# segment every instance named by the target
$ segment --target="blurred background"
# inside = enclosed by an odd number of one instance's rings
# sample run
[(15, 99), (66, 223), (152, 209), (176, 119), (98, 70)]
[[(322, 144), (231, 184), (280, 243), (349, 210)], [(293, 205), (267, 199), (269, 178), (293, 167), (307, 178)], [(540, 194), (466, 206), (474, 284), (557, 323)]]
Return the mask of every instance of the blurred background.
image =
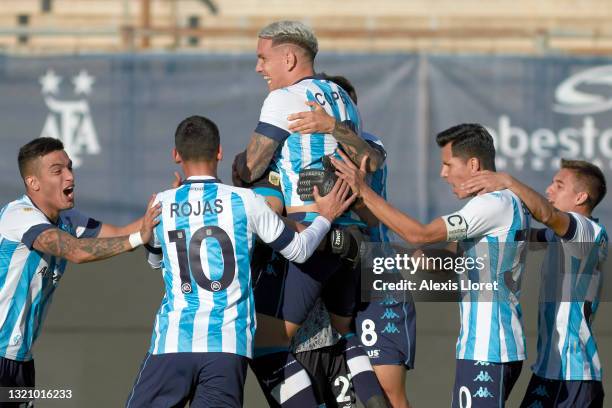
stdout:
[[(229, 181), (232, 157), (244, 148), (257, 122), (267, 86), (254, 70), (257, 31), (269, 22), (294, 18), (312, 26), (319, 39), (320, 52), (315, 65), (318, 72), (345, 75), (356, 87), (365, 130), (380, 136), (388, 149), (388, 197), (393, 204), (424, 222), (462, 206), (439, 177), (439, 154), (434, 134), (460, 122), (480, 122), (489, 128), (497, 143), (497, 169), (509, 172), (543, 193), (562, 158), (578, 158), (598, 164), (610, 180), (612, 169), (612, 0), (463, 0), (335, 0), (174, 0), (0, 0), (0, 201), (5, 204), (24, 193), (16, 162), (18, 147), (38, 136), (61, 138), (76, 165), (78, 209), (107, 223), (124, 224), (142, 215), (149, 194), (168, 188), (176, 168), (170, 157), (175, 127), (183, 118), (196, 113), (212, 118), (219, 125), (226, 158), (219, 169), (222, 180)], [(38, 386), (72, 389), (75, 397), (69, 401), (38, 401), (39, 407), (112, 407), (123, 406), (148, 346), (154, 316), (162, 296), (162, 276), (148, 269), (139, 251), (98, 264), (70, 266), (57, 292), (35, 353)], [(448, 407), (454, 376), (454, 345), (459, 328), (458, 307), (450, 303), (419, 303), (416, 369), (408, 374), (408, 396), (415, 407)], [(518, 406), (528, 381), (535, 351), (538, 270), (528, 270), (522, 299), (530, 354), (508, 406)], [(612, 361), (610, 302), (601, 304), (595, 328), (606, 376)], [(265, 406), (255, 381), (249, 375), (244, 406)], [(612, 220), (612, 201), (606, 197), (594, 213), (608, 226)], [(612, 395), (605, 376), (604, 387)]]

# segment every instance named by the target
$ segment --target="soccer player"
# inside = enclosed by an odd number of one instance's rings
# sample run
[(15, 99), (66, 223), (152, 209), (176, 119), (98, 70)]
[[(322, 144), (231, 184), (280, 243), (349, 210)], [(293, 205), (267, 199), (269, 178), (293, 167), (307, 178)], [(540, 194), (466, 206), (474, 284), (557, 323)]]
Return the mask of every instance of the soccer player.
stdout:
[(131, 250), (149, 240), (159, 212), (159, 207), (149, 205), (143, 218), (123, 227), (103, 224), (75, 210), (75, 184), (71, 161), (65, 151), (61, 141), (51, 138), (37, 138), (21, 147), (18, 154), (18, 167), (25, 186), (25, 194), (20, 198), (5, 205), (0, 211), (0, 387), (35, 387), (35, 370), (31, 347), (39, 335), (54, 292), (64, 272), (68, 262), (83, 263), (104, 259)]
[[(397, 300), (394, 293), (388, 293), (382, 301), (363, 302), (359, 307), (356, 316), (356, 326), (357, 334), (368, 354), (375, 372), (389, 402), (395, 408), (409, 407), (405, 389), (406, 369), (414, 368), (414, 361), (416, 337), (416, 317), (414, 303), (408, 293), (404, 294), (405, 299)], [(335, 118), (326, 114), (318, 103), (307, 103), (314, 110), (290, 115), (288, 119), (292, 122), (288, 128), (292, 131), (306, 133), (331, 132), (335, 125)], [(377, 194), (386, 199), (387, 164), (385, 159), (383, 166), (368, 176), (370, 185)], [(384, 224), (377, 222), (369, 229), (370, 241), (375, 242), (389, 242), (388, 229)], [(327, 79), (341, 86), (357, 105), (357, 95), (353, 85), (343, 76), (327, 76)], [(364, 132), (362, 137), (374, 147), (385, 153), (383, 142), (374, 135)], [(305, 352), (315, 355), (318, 350)], [(312, 346), (301, 348), (313, 350)], [(297, 358), (302, 361), (301, 356)]]
[(299, 234), (285, 226), (282, 219), (270, 209), (263, 198), (250, 190), (222, 184), (217, 178), (217, 165), (223, 156), (218, 129), (212, 121), (200, 116), (191, 116), (180, 123), (175, 134), (174, 158), (181, 166), (186, 179), (181, 186), (158, 194), (155, 201), (161, 203), (161, 221), (154, 231), (154, 242), (149, 247), (149, 263), (155, 268), (161, 268), (166, 292), (156, 318), (150, 346), (127, 402), (127, 407), (183, 406), (189, 401), (190, 407), (242, 407), (247, 360), (252, 357), (256, 323), (250, 271), (250, 252), (256, 236), (293, 262), (305, 262), (327, 233), (334, 218), (343, 213), (351, 203), (348, 186), (339, 181), (325, 198), (315, 197), (322, 210), (307, 229)]
[(470, 198), (466, 205), (457, 212), (436, 219), (428, 224), (422, 224), (395, 208), (374, 192), (365, 179), (365, 159), (358, 168), (342, 154), (344, 161), (332, 159), (340, 177), (349, 182), (354, 193), (358, 194), (374, 215), (402, 238), (413, 245), (447, 241), (460, 241), (471, 259), (488, 258), (491, 262), (483, 262), (483, 268), (471, 268), (466, 272), (470, 281), (496, 283), (500, 291), (490, 294), (482, 291), (463, 291), (460, 304), (461, 328), (456, 348), (456, 373), (452, 407), (498, 407), (503, 406), (521, 371), (522, 361), (527, 357), (518, 296), (526, 246), (523, 240), (529, 227), (530, 217), (519, 198), (509, 190), (475, 196), (465, 193), (459, 185), (481, 170), (495, 171), (495, 151), (492, 138), (485, 128), (477, 124), (462, 124), (446, 130), (437, 135), (436, 140), (441, 149), (441, 176), (450, 184), (459, 199)]
[[(311, 201), (303, 201), (297, 192), (298, 173), (305, 169), (321, 169), (323, 156), (332, 154), (351, 128), (360, 133), (361, 123), (358, 110), (344, 90), (314, 73), (314, 59), (318, 49), (316, 37), (308, 27), (296, 21), (281, 21), (266, 26), (259, 33), (256, 70), (267, 81), (270, 92), (263, 104), (259, 122), (245, 152), (236, 157), (236, 174), (245, 182), (254, 182), (272, 165), (279, 172), (286, 211), (289, 218), (302, 223), (310, 223), (317, 215), (317, 205)], [(355, 291), (346, 285), (355, 283), (343, 276), (340, 257), (327, 252), (318, 254), (303, 264), (290, 263), (283, 284), (281, 294), (264, 292), (265, 287), (258, 285), (256, 299), (278, 299), (277, 304), (257, 305), (259, 328), (256, 341), (257, 349), (252, 366), (266, 392), (278, 388), (284, 402), (275, 399), (281, 406), (307, 406), (299, 401), (297, 394), (314, 395), (309, 381), (291, 381), (287, 375), (279, 376), (286, 366), (297, 371), (289, 373), (306, 379), (307, 374), (291, 356), (288, 349), (291, 339), (321, 294), (330, 313), (332, 324), (344, 337), (345, 353), (356, 393), (365, 406), (385, 405), (384, 397), (367, 357), (351, 327), (355, 305)], [(338, 123), (332, 134), (313, 134), (308, 137), (288, 131), (288, 115), (303, 110), (305, 101), (319, 101), (328, 114), (335, 116)], [(371, 170), (378, 168), (383, 161), (379, 152), (362, 139), (345, 141), (351, 147), (347, 152), (356, 161), (366, 154), (370, 157)], [(336, 223), (356, 224), (357, 220), (342, 216)]]
[(547, 229), (531, 230), (531, 240), (548, 243), (547, 255), (541, 269), (541, 283), (538, 326), (537, 360), (532, 367), (533, 373), (521, 407), (593, 407), (603, 407), (602, 369), (592, 326), (599, 302), (599, 294), (603, 277), (601, 267), (607, 256), (608, 237), (605, 227), (592, 217), (592, 212), (606, 195), (606, 182), (602, 171), (595, 165), (580, 160), (561, 160), (561, 167), (546, 190), (547, 199), (508, 174), (483, 172), (465, 183), (463, 188), (468, 192), (484, 192), (508, 189), (512, 191), (525, 203), (535, 219), (546, 225)]

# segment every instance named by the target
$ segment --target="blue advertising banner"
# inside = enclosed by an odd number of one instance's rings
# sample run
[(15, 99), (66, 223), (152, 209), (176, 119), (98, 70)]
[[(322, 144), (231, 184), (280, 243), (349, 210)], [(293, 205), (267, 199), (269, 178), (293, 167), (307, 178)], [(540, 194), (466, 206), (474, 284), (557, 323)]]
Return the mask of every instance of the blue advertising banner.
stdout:
[[(62, 140), (76, 167), (78, 208), (106, 222), (125, 223), (140, 215), (150, 194), (167, 188), (177, 167), (170, 159), (175, 127), (184, 118), (195, 113), (207, 116), (219, 124), (226, 159), (220, 166), (220, 177), (229, 183), (232, 157), (244, 148), (256, 124), (267, 91), (264, 80), (254, 71), (255, 58), (251, 55), (108, 55), (34, 57), (0, 56), (0, 111), (3, 147), (0, 165), (1, 202), (8, 202), (23, 192), (16, 164), (17, 148), (37, 136), (51, 136)], [(560, 158), (580, 158), (598, 164), (609, 177), (612, 167), (612, 60), (601, 58), (413, 55), (358, 55), (324, 54), (318, 57), (317, 71), (349, 77), (358, 91), (360, 109), (366, 130), (381, 137), (388, 151), (388, 197), (396, 206), (425, 221), (461, 207), (448, 185), (439, 178), (440, 160), (434, 135), (445, 128), (464, 122), (480, 122), (489, 128), (496, 141), (498, 170), (508, 171), (543, 193), (557, 168)], [(595, 213), (606, 223), (612, 220), (612, 205), (606, 199)]]

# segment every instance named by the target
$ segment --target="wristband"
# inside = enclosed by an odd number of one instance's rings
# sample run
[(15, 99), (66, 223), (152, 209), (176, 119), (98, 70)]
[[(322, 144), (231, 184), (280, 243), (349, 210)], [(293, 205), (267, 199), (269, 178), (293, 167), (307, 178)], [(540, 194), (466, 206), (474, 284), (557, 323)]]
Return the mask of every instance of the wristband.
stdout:
[(143, 245), (143, 241), (140, 232), (136, 232), (129, 235), (129, 242), (132, 248), (135, 248), (139, 246)]

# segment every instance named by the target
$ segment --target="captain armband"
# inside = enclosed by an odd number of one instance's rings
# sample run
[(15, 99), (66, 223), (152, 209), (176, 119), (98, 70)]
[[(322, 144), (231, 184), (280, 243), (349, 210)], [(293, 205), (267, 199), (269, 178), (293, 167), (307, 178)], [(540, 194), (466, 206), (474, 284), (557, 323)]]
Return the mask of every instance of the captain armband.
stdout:
[(446, 226), (447, 232), (447, 241), (458, 241), (463, 240), (467, 238), (468, 225), (465, 219), (462, 215), (457, 213), (445, 216), (441, 216)]

